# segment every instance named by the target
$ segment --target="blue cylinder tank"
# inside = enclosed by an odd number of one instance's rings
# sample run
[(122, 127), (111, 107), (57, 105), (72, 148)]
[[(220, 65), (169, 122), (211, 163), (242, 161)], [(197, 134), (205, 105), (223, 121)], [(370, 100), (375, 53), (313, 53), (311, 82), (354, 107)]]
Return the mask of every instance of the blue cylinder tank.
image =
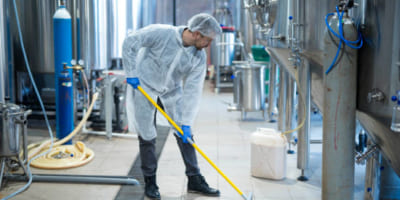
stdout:
[[(53, 17), (54, 37), (55, 74), (56, 85), (56, 135), (58, 139), (62, 139), (68, 135), (73, 131), (74, 127), (73, 102), (74, 99), (73, 94), (73, 78), (72, 69), (64, 69), (64, 63), (69, 63), (72, 59), (72, 34), (71, 17), (65, 6), (60, 6), (56, 11)], [(70, 140), (64, 144), (71, 144), (71, 140)]]

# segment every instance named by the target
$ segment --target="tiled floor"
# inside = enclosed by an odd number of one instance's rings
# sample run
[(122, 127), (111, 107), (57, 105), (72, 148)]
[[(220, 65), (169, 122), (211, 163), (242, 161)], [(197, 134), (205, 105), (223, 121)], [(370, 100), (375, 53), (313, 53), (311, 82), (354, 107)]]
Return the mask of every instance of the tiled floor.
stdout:
[[(296, 181), (301, 172), (297, 168), (297, 154), (287, 155), (287, 173), (285, 179), (279, 181), (257, 178), (250, 176), (250, 135), (259, 127), (265, 127), (276, 128), (276, 123), (271, 123), (261, 120), (261, 112), (249, 113), (247, 121), (240, 121), (241, 112), (227, 112), (227, 104), (232, 101), (232, 93), (225, 93), (215, 94), (209, 82), (206, 83), (197, 120), (193, 128), (196, 143), (223, 172), (230, 178), (243, 193), (248, 194), (252, 191), (253, 199), (266, 200), (270, 199), (287, 200), (316, 200), (321, 199), (321, 168), (322, 144), (311, 144), (310, 161), (310, 168), (307, 172), (307, 176), (311, 179), (307, 182)], [(242, 198), (238, 194), (202, 157), (198, 155), (199, 164), (202, 172), (210, 186), (218, 188), (221, 192), (221, 198), (207, 197), (186, 193), (186, 184), (187, 180), (184, 174), (184, 167), (175, 138), (170, 133), (159, 159), (159, 165), (157, 175), (159, 188), (163, 200), (173, 200), (182, 199), (189, 200), (220, 199), (229, 200)], [(110, 141), (101, 136), (84, 135), (79, 136), (96, 154), (96, 158), (86, 166), (74, 169), (57, 171), (40, 170), (34, 169), (35, 173), (79, 174), (126, 175), (135, 159), (138, 151), (138, 144), (137, 139), (114, 138)], [(61, 184), (39, 183), (33, 183), (28, 190), (14, 199), (46, 199), (114, 199), (118, 192), (120, 187), (111, 185)], [(355, 199), (363, 199), (364, 166), (356, 166), (355, 191)], [(312, 122), (312, 139), (322, 139), (322, 125), (321, 120), (316, 116)], [(8, 186), (1, 191), (2, 196), (9, 194), (23, 185), (19, 183), (8, 183)], [(43, 138), (35, 137), (35, 141)]]

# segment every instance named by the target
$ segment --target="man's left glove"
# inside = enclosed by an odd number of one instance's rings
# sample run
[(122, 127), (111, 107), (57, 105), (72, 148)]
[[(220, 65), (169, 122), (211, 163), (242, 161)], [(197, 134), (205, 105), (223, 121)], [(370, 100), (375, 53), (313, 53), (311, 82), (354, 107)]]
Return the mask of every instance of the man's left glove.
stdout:
[(136, 77), (128, 77), (126, 80), (126, 82), (132, 86), (133, 88), (137, 89), (137, 88), (140, 84), (140, 82), (138, 78)]
[(182, 125), (181, 130), (182, 128), (183, 134), (184, 135), (179, 134), (179, 135), (182, 139), (183, 143), (188, 143), (188, 138), (191, 138), (192, 137), (191, 132), (191, 128), (190, 126)]

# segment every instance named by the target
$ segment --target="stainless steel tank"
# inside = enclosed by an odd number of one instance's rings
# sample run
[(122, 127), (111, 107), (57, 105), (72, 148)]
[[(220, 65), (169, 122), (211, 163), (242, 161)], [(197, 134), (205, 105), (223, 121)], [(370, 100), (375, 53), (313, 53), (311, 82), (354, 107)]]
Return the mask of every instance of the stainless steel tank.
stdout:
[(82, 0), (80, 5), (81, 11), (80, 16), (81, 14), (80, 24), (81, 22), (81, 53), (81, 57), (85, 61), (85, 65), (86, 69), (97, 70), (101, 70), (108, 69), (111, 65), (111, 59), (110, 42), (109, 38), (111, 30), (109, 27), (110, 22), (109, 18), (110, 14), (109, 9), (111, 1), (103, 0)]
[(19, 154), (20, 150), (20, 141), (21, 125), (22, 124), (18, 123), (20, 117), (24, 114), (20, 108), (20, 107), (14, 104), (8, 104), (0, 103), (0, 128), (1, 132), (0, 143), (1, 144), (0, 149), (0, 157), (5, 156), (14, 156)]
[(390, 130), (393, 108), (397, 104), (391, 101), (391, 96), (396, 95), (400, 87), (399, 69), (400, 63), (400, 1), (395, 1), (383, 0), (381, 1), (364, 1), (366, 14), (362, 16), (365, 23), (362, 30), (364, 41), (363, 47), (359, 50), (358, 69), (357, 73), (358, 77), (357, 90), (357, 107), (358, 111), (357, 116), (361, 123), (370, 135), (372, 139), (380, 148), (397, 174), (400, 175), (400, 157), (398, 156), (400, 139), (398, 132)]
[(219, 66), (231, 66), (234, 58), (235, 44), (235, 34), (233, 30), (227, 31), (224, 30), (223, 33), (216, 38), (217, 51), (219, 51), (218, 67)]
[[(307, 0), (307, 3), (304, 4), (305, 9), (304, 14), (306, 25), (304, 25), (304, 49), (311, 51), (316, 51), (323, 50), (324, 43), (323, 42), (323, 37), (326, 25), (324, 20), (326, 15), (334, 11), (335, 5), (338, 3), (335, 1), (329, 1), (311, 0)], [(294, 19), (295, 23), (300, 19)]]
[[(47, 105), (51, 105), (55, 103), (54, 74), (54, 55), (53, 32), (53, 16), (59, 1), (49, 0), (33, 0), (29, 1), (15, 1), (19, 16), (19, 21), (25, 48), (31, 70), (33, 74), (40, 93), (43, 97), (48, 96), (42, 100)], [(36, 99), (31, 82), (26, 71), (26, 65), (23, 57), (14, 9), (13, 5), (13, 1), (8, 1), (7, 10), (9, 13), (9, 21), (8, 25), (10, 29), (10, 45), (12, 49), (13, 65), (8, 67), (9, 71), (9, 77), (15, 77), (19, 81), (10, 82), (10, 88), (15, 88), (15, 91), (10, 91), (10, 96), (13, 102), (23, 103), (25, 105), (31, 105), (35, 106), (39, 105)], [(66, 1), (66, 8), (71, 11), (72, 1)]]
[[(53, 35), (53, 15), (56, 9), (57, 2), (53, 0), (33, 0), (29, 1), (15, 1), (18, 9), (22, 35), (24, 40), (25, 48), (29, 61), (32, 72), (41, 73), (54, 73), (54, 58)], [(12, 30), (14, 48), (15, 66), (17, 71), (25, 71), (25, 65), (18, 35), (17, 25), (12, 2), (10, 2), (7, 9), (12, 13), (10, 25)]]
[[(154, 23), (154, 12), (156, 4), (154, 0), (145, 2), (141, 0), (120, 0), (116, 1), (100, 0), (80, 0), (81, 32), (81, 57), (85, 60), (85, 65), (88, 69), (97, 70), (101, 70), (110, 69), (112, 60), (116, 60), (119, 67), (122, 56), (122, 48), (123, 42), (127, 35), (132, 31), (142, 27), (145, 24), (149, 24)], [(149, 16), (148, 17), (147, 21), (144, 21), (143, 15)]]
[(253, 111), (257, 111), (264, 110), (265, 106), (265, 98), (264, 89), (265, 85), (264, 80), (264, 74), (265, 65), (253, 63), (243, 63), (235, 65), (236, 74), (237, 74), (236, 78), (238, 79), (239, 83), (238, 85), (239, 89), (233, 91), (237, 91), (240, 93), (240, 97), (239, 101), (241, 106), (241, 110), (246, 112)]
[(110, 19), (110, 36), (111, 44), (110, 48), (111, 54), (111, 59), (122, 59), (122, 48), (123, 42), (129, 32), (136, 30), (142, 26), (142, 22), (141, 17), (143, 12), (142, 9), (142, 4), (143, 4), (141, 0), (120, 0), (116, 1), (110, 1), (110, 15), (109, 13)]
[(216, 9), (213, 11), (213, 15), (216, 19), (221, 25), (223, 30), (222, 34), (218, 35), (215, 39), (211, 44), (211, 63), (215, 66), (231, 66), (234, 55), (234, 51), (235, 47), (234, 45), (235, 41), (235, 37), (233, 17), (230, 8), (229, 2), (225, 0), (221, 1), (214, 1)]

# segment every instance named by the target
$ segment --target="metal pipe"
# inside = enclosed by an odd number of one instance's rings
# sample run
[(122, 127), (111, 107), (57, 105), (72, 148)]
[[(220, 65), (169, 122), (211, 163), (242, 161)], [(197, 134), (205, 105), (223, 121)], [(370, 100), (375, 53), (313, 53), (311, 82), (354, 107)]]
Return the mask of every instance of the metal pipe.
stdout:
[(5, 7), (6, 3), (4, 0), (0, 0), (0, 46), (2, 47), (0, 50), (0, 102), (5, 102), (4, 97), (5, 99), (5, 93), (6, 87), (5, 89), (6, 83), (5, 85), (7, 79), (6, 72), (8, 52), (8, 47), (6, 39), (6, 30), (7, 32), (6, 23), (6, 9)]
[(380, 174), (380, 169), (379, 171), (380, 165), (381, 155), (379, 151), (376, 151), (367, 161), (365, 173), (365, 180), (364, 199), (367, 200), (377, 200), (379, 199), (380, 179), (379, 180)]
[(114, 105), (113, 99), (112, 96), (112, 85), (111, 78), (109, 74), (106, 75), (105, 84), (105, 91), (104, 95), (105, 101), (105, 127), (106, 125), (105, 129), (107, 134), (107, 138), (110, 139), (111, 139), (112, 127), (112, 118), (113, 112), (111, 106)]
[(276, 103), (275, 93), (276, 85), (276, 79), (277, 67), (275, 62), (273, 61), (272, 60), (270, 65), (269, 84), (269, 90), (268, 107), (268, 111), (269, 121), (272, 122), (276, 122), (276, 114), (277, 116), (276, 110), (277, 112)]
[(368, 159), (373, 155), (378, 152), (379, 152), (379, 150), (377, 146), (376, 145), (371, 147), (366, 151), (366, 152), (357, 156), (356, 157), (356, 162), (357, 164), (361, 164), (365, 162), (364, 161)]
[[(295, 83), (294, 81), (286, 71), (286, 77), (287, 77), (285, 81), (286, 81), (287, 86), (286, 91), (286, 107), (285, 112), (286, 110), (285, 117), (285, 131), (294, 129), (293, 128), (293, 116), (295, 108), (294, 107), (294, 95)], [(289, 142), (289, 148), (288, 152), (294, 153), (291, 149), (291, 145), (290, 141), (293, 135), (293, 133), (289, 133), (291, 134), (285, 134), (286, 137), (288, 142)]]
[(128, 134), (116, 133), (112, 132), (110, 133), (103, 131), (90, 131), (86, 129), (82, 130), (82, 133), (98, 135), (107, 136), (108, 139), (109, 137), (109, 135), (117, 137), (128, 138), (135, 138), (139, 137), (135, 134)]
[(71, 0), (71, 11), (70, 9), (71, 14), (72, 32), (72, 43), (73, 41), (72, 50), (72, 59), (78, 60), (79, 59), (78, 50), (78, 34), (77, 29), (78, 25), (77, 20), (77, 0)]
[(285, 117), (285, 107), (286, 95), (286, 91), (287, 83), (286, 85), (287, 74), (284, 69), (283, 66), (280, 66), (279, 79), (279, 93), (278, 110), (279, 108), (278, 114), (279, 112), (278, 121), (278, 130), (283, 132), (285, 127), (284, 128), (285, 121), (284, 123)]
[(304, 41), (305, 33), (304, 35), (305, 21), (305, 1), (303, 0), (296, 0), (295, 11), (295, 22), (296, 22), (294, 27), (295, 31), (295, 35), (296, 41), (295, 40), (296, 45), (299, 49), (303, 49), (304, 47)]
[(0, 188), (1, 190), (3, 175), (5, 167), (6, 158), (5, 157), (1, 157), (3, 158), (0, 158), (0, 167), (1, 165), (0, 172)]
[(176, 26), (177, 25), (176, 22), (176, 8), (177, 8), (176, 4), (176, 0), (173, 0), (173, 10), (172, 8), (173, 15), (172, 13), (173, 19), (173, 25)]
[[(341, 53), (333, 69), (327, 75), (324, 73), (324, 87), (323, 120), (323, 139), (322, 186), (322, 199), (326, 200), (337, 199), (345, 199), (350, 200), (354, 199), (354, 187), (355, 141), (355, 124), (357, 80), (357, 50), (342, 45)], [(324, 39), (324, 71), (325, 72), (329, 67), (338, 50), (339, 38), (330, 36), (329, 30), (325, 32)], [(345, 35), (347, 40), (351, 41), (355, 41), (358, 35), (355, 26), (349, 17), (344, 16), (342, 20), (343, 35)], [(329, 23), (332, 24), (332, 29), (337, 32), (339, 28), (339, 20), (336, 15), (331, 18)]]
[(322, 139), (311, 139), (310, 142), (310, 144), (322, 144), (323, 143)]
[(305, 116), (304, 126), (298, 130), (298, 137), (297, 150), (298, 148), (297, 157), (297, 168), (303, 171), (302, 175), (299, 178), (299, 180), (306, 180), (308, 179), (304, 176), (304, 172), (309, 166), (310, 142), (309, 129), (310, 131), (310, 119), (311, 97), (311, 77), (310, 66), (308, 61), (304, 59), (302, 65), (298, 67), (299, 81), (298, 86), (299, 84), (299, 89), (301, 94), (300, 97), (304, 99), (299, 99), (298, 108), (298, 124), (300, 124)]
[(287, 25), (286, 30), (288, 40), (286, 41), (287, 43), (287, 45), (290, 49), (292, 46), (292, 42), (294, 38), (294, 34), (293, 21), (290, 17), (294, 17), (294, 8), (295, 0), (288, 0), (287, 9), (287, 14), (286, 18), (287, 22), (286, 21)]
[(360, 14), (361, 16), (360, 19), (361, 17), (360, 22), (361, 28), (366, 28), (366, 18), (367, 12), (366, 14), (367, 10), (367, 0), (361, 0), (360, 3), (361, 10), (360, 8), (361, 13)]
[[(128, 185), (139, 185), (138, 181), (132, 177), (120, 176), (100, 176), (78, 175), (57, 175), (43, 174), (37, 175), (39, 174), (33, 174), (32, 177), (32, 181), (35, 182), (60, 182), (64, 183), (66, 182), (71, 183), (75, 183), (98, 184), (107, 184)], [(7, 180), (14, 181), (27, 181), (27, 177), (26, 176), (22, 174), (17, 174), (19, 175), (12, 174), (14, 175), (6, 175), (3, 177)]]

